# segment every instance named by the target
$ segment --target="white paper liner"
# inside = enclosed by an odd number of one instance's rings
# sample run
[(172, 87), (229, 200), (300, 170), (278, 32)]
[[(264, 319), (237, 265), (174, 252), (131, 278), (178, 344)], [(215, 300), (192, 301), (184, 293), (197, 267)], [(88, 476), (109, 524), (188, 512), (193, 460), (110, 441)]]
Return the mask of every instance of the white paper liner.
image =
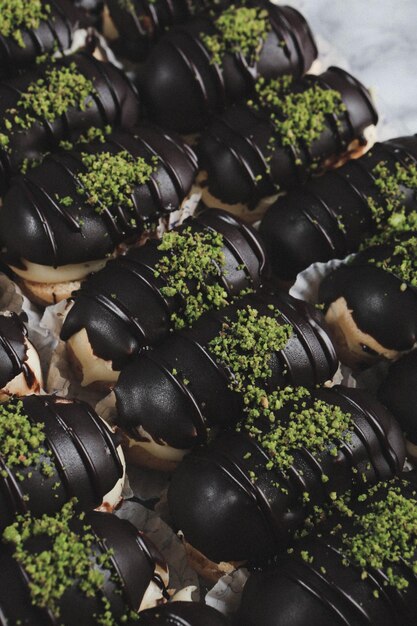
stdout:
[(226, 615), (231, 615), (237, 612), (240, 605), (243, 589), (249, 577), (249, 572), (244, 568), (240, 568), (229, 574), (224, 575), (209, 592), (205, 595), (205, 603)]

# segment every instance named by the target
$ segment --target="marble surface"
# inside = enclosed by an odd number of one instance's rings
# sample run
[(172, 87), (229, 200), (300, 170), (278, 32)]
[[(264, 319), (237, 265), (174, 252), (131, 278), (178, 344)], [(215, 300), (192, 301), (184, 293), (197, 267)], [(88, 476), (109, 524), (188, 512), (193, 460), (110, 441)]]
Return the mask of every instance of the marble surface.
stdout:
[(415, 65), (417, 57), (417, 0), (287, 0), (286, 3), (300, 10), (308, 20), (315, 34), (324, 65), (323, 70), (329, 63), (342, 66), (356, 76), (372, 91), (380, 116), (380, 123), (378, 129), (378, 140), (406, 134), (417, 133), (417, 81), (415, 77)]

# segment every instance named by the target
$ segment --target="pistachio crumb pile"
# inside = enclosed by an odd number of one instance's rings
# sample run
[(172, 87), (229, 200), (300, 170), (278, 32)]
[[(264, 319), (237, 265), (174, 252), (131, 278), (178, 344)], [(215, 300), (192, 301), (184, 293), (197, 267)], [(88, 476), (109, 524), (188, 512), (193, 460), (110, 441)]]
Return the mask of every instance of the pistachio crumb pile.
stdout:
[[(52, 516), (46, 515), (36, 519), (29, 515), (19, 516), (16, 522), (5, 529), (3, 536), (3, 541), (14, 546), (14, 557), (25, 571), (29, 579), (28, 585), (33, 605), (42, 608), (47, 608), (58, 621), (60, 617), (60, 602), (65, 593), (76, 585), (87, 598), (99, 598), (103, 610), (94, 616), (97, 626), (115, 626), (119, 623), (113, 616), (110, 603), (103, 593), (103, 587), (105, 580), (105, 570), (110, 570), (113, 576), (118, 578), (111, 561), (111, 552), (101, 553), (96, 549), (96, 539), (91, 527), (85, 524), (79, 526), (80, 530), (76, 530), (72, 522), (75, 518), (74, 501), (65, 504), (60, 513)], [(30, 548), (38, 538), (42, 549), (38, 551)], [(132, 617), (129, 610), (119, 621), (123, 623)], [(83, 522), (84, 514), (80, 514), (77, 521)]]
[(0, 0), (0, 35), (4, 37), (12, 37), (23, 49), (24, 45), (22, 30), (39, 28), (41, 21), (47, 19), (51, 9), (50, 5), (39, 0)]
[(417, 236), (413, 235), (405, 239), (398, 241), (394, 240), (391, 251), (382, 259), (369, 258), (368, 262), (384, 270), (393, 274), (403, 281), (400, 287), (402, 291), (406, 291), (408, 284), (417, 288)]
[(223, 237), (218, 233), (207, 229), (200, 232), (194, 232), (189, 226), (180, 232), (176, 231), (165, 232), (157, 249), (167, 253), (156, 264), (154, 274), (156, 278), (162, 277), (167, 284), (161, 288), (161, 293), (168, 298), (180, 297), (184, 305), (179, 313), (173, 313), (171, 318), (175, 328), (179, 329), (192, 324), (206, 311), (213, 309), (219, 309), (228, 304), (228, 295), (224, 288), (219, 282), (225, 262), (223, 247)]
[[(10, 468), (17, 468), (15, 474), (20, 481), (24, 481), (24, 475), (18, 468), (40, 467), (43, 474), (47, 477), (53, 476), (56, 470), (52, 462), (52, 455), (45, 445), (46, 438), (44, 432), (44, 424), (37, 422), (32, 422), (24, 411), (23, 403), (19, 400), (0, 404), (0, 455), (5, 465)], [(4, 468), (2, 472), (3, 477), (7, 479), (7, 472)]]
[(226, 54), (236, 54), (241, 55), (251, 64), (255, 63), (267, 37), (269, 29), (268, 11), (260, 8), (248, 8), (244, 7), (238, 8), (233, 5), (221, 13), (221, 15), (214, 21), (216, 33), (212, 35), (202, 34), (202, 40), (205, 46), (212, 55), (212, 63), (221, 65), (223, 58)]

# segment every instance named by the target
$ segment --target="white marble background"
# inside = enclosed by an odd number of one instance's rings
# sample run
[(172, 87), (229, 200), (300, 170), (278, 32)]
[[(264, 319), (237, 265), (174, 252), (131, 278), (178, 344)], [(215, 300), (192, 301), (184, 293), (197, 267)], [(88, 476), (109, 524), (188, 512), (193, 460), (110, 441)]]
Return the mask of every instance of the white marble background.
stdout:
[(286, 0), (285, 4), (293, 6), (302, 12), (310, 23), (320, 48), (325, 52), (330, 43), (332, 51), (331, 61), (344, 67), (362, 81), (372, 91), (380, 116), (378, 139), (385, 139), (406, 134), (417, 133), (417, 79), (416, 74), (417, 52), (417, 0)]

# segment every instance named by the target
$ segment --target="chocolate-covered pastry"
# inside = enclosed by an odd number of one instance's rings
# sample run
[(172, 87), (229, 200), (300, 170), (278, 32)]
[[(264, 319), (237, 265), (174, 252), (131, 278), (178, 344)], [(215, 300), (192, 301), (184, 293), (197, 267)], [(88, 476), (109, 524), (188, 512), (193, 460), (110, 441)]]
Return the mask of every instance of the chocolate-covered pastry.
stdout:
[(42, 164), (15, 180), (7, 192), (0, 210), (0, 242), (3, 258), (25, 283), (27, 289), (42, 299), (42, 284), (47, 298), (62, 299), (69, 296), (87, 274), (101, 268), (120, 243), (138, 237), (160, 218), (179, 208), (190, 191), (196, 172), (197, 165), (194, 152), (179, 139), (153, 127), (141, 126), (124, 131), (117, 130), (92, 142), (79, 144), (71, 151), (54, 153), (46, 157)]
[(206, 203), (244, 204), (253, 209), (261, 198), (275, 194), (279, 190), (291, 188), (305, 181), (308, 176), (334, 164), (351, 153), (360, 153), (367, 144), (367, 130), (376, 123), (378, 118), (369, 94), (362, 84), (341, 68), (332, 67), (320, 75), (308, 75), (295, 81), (288, 77), (267, 81), (261, 78), (256, 82), (256, 95), (245, 105), (236, 105), (214, 120), (201, 137), (198, 148), (200, 167), (207, 176)]
[(285, 75), (301, 76), (309, 69), (318, 54), (311, 32), (304, 18), (291, 7), (274, 5), (267, 2), (253, 8), (233, 5), (222, 13), (216, 20), (198, 19), (175, 29), (168, 34), (154, 47), (145, 65), (141, 82), (149, 116), (157, 123), (183, 133), (196, 132), (206, 125), (212, 116), (221, 112), (227, 106), (242, 99), (251, 92), (256, 78), (260, 76), (270, 79)]
[(305, 185), (282, 196), (269, 208), (261, 223), (260, 232), (267, 248), (274, 272), (280, 279), (293, 280), (298, 273), (314, 262), (325, 262), (334, 258), (343, 258), (360, 247), (364, 239), (388, 228), (392, 222), (400, 224), (412, 221), (417, 209), (417, 136), (409, 136), (378, 143), (362, 158), (351, 160), (342, 167), (328, 172), (321, 177), (310, 179)]
[(129, 522), (106, 513), (91, 512), (86, 515), (74, 515), (73, 507), (68, 503), (57, 515), (38, 518), (22, 516), (4, 531), (2, 549), (0, 555), (0, 610), (3, 624), (27, 626), (118, 626), (133, 618), (140, 607), (145, 609), (158, 605), (165, 595), (168, 573), (166, 564), (154, 545)]
[(310, 514), (325, 503), (334, 501), (340, 495), (363, 484), (369, 485), (390, 478), (402, 470), (405, 455), (404, 442), (399, 426), (383, 406), (360, 390), (336, 387), (309, 392), (304, 388), (287, 389), (264, 396), (269, 404), (269, 413), (259, 408), (260, 416), (253, 415), (243, 419), (237, 432), (223, 433), (210, 445), (196, 450), (186, 457), (173, 475), (168, 494), (168, 501), (175, 528), (184, 532), (186, 541), (214, 562), (227, 561), (260, 560), (282, 551)]
[(207, 440), (207, 429), (213, 427), (228, 428), (241, 419), (242, 411), (252, 405), (243, 392), (246, 384), (253, 390), (260, 388), (260, 396), (266, 390), (280, 388), (288, 384), (313, 386), (324, 382), (332, 377), (337, 368), (334, 350), (322, 322), (321, 314), (310, 306), (285, 294), (247, 295), (222, 310), (208, 313), (191, 329), (175, 333), (151, 351), (144, 352), (123, 369), (115, 389), (117, 401), (117, 423), (131, 439), (129, 452), (133, 461), (136, 452), (140, 463), (142, 451), (164, 460), (178, 462), (189, 448)]
[(346, 511), (312, 537), (296, 543), (291, 553), (280, 557), (276, 568), (252, 574), (244, 590), (238, 622), (241, 626), (402, 626), (414, 624), (417, 619), (416, 538), (417, 518), (416, 477), (415, 472), (404, 475), (403, 481), (398, 480), (375, 487), (367, 496), (353, 499)]
[(371, 247), (358, 254), (351, 262), (341, 266), (324, 278), (319, 288), (319, 299), (325, 306), (325, 316), (334, 340), (341, 361), (354, 368), (364, 368), (382, 359), (395, 360), (402, 354), (414, 348), (417, 340), (417, 297), (416, 293), (417, 279), (417, 237), (411, 233), (398, 235), (394, 239)]
[(0, 79), (13, 76), (24, 70), (29, 69), (35, 64), (38, 57), (55, 53), (63, 53), (71, 47), (75, 31), (86, 24), (82, 11), (78, 11), (71, 0), (31, 0), (27, 2), (20, 0), (3, 0), (0, 15)]
[[(204, 604), (189, 602), (175, 602), (142, 612), (141, 611), (140, 620), (143, 626), (226, 626), (231, 623), (226, 617), (214, 609)], [(133, 622), (128, 626), (135, 626)]]
[(5, 312), (0, 314), (0, 402), (11, 396), (23, 396), (33, 393), (38, 393), (42, 387), (42, 374), (40, 361), (36, 350), (29, 340), (26, 327), (15, 313)]
[(80, 510), (89, 510), (99, 507), (110, 511), (120, 503), (125, 475), (125, 463), (118, 439), (101, 418), (85, 403), (65, 399), (54, 396), (33, 396), (20, 399), (14, 399), (0, 405), (0, 529), (12, 522), (17, 514), (29, 511), (36, 516), (55, 513), (75, 495)]
[(44, 153), (57, 150), (61, 142), (72, 141), (92, 127), (103, 128), (110, 126), (132, 127), (138, 122), (139, 102), (136, 92), (127, 78), (121, 71), (110, 63), (100, 62), (86, 53), (77, 53), (68, 57), (44, 64), (25, 74), (4, 82), (0, 86), (0, 194), (4, 194), (11, 177), (40, 159)]
[(417, 352), (415, 350), (401, 358), (395, 363), (390, 366), (388, 373), (385, 379), (381, 384), (378, 391), (378, 395), (380, 399), (396, 417), (404, 432), (407, 440), (407, 450), (409, 454), (413, 459), (417, 459)]
[[(185, 23), (193, 17), (200, 15), (213, 17), (233, 4), (232, 0), (169, 0), (133, 0), (124, 2), (119, 0), (107, 0), (106, 4), (110, 14), (104, 18), (104, 33), (109, 36), (111, 40), (117, 40), (113, 43), (118, 53), (134, 61), (144, 60), (152, 47), (166, 31), (176, 25)], [(256, 4), (247, 0), (242, 1), (238, 4), (246, 6)], [(110, 19), (110, 23), (105, 22)]]
[(266, 270), (266, 261), (262, 246), (255, 232), (225, 212), (208, 210), (163, 236), (162, 241), (150, 240), (144, 246), (130, 249), (126, 255), (108, 263), (104, 269), (87, 279), (74, 297), (75, 301), (65, 320), (61, 335), (78, 361), (84, 385), (99, 381), (116, 382), (121, 367), (144, 347), (162, 340), (172, 328), (191, 324), (207, 309), (223, 307), (242, 291), (259, 288)]

